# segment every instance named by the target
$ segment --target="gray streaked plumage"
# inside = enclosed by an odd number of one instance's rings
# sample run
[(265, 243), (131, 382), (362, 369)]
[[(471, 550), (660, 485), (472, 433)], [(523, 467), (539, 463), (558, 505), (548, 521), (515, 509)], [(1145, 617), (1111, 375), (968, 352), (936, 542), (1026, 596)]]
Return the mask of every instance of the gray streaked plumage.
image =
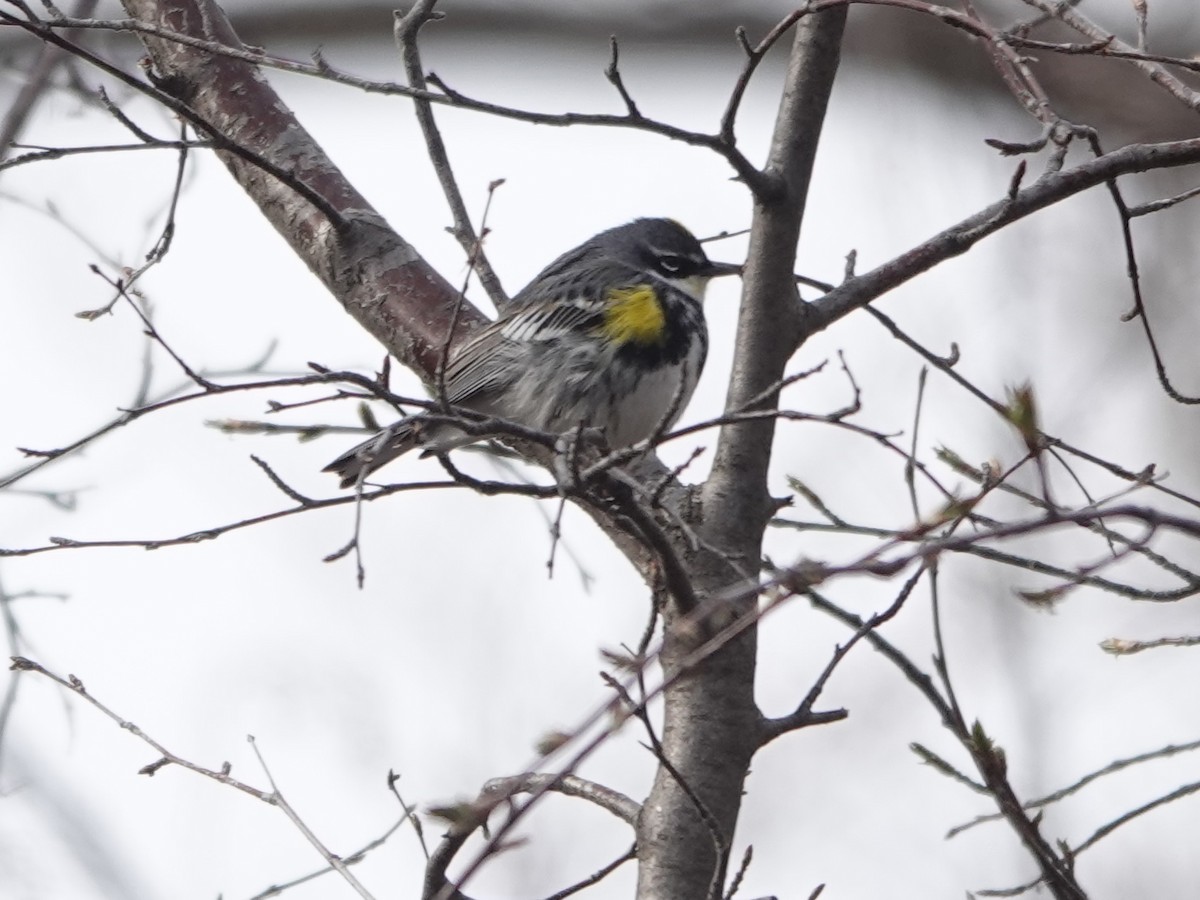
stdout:
[[(707, 334), (701, 301), (709, 278), (738, 271), (738, 267), (709, 261), (697, 239), (676, 222), (666, 219), (641, 219), (600, 233), (552, 262), (502, 310), (498, 319), (458, 346), (447, 363), (444, 382), (447, 402), (486, 416), (503, 418), (545, 432), (562, 433), (581, 425), (601, 429), (610, 447), (624, 447), (649, 437), (672, 410), (672, 423), (694, 392), (707, 352)], [(325, 470), (337, 473), (347, 488), (384, 464), (418, 446), (433, 454), (481, 439), (419, 413), (403, 419), (334, 460)]]

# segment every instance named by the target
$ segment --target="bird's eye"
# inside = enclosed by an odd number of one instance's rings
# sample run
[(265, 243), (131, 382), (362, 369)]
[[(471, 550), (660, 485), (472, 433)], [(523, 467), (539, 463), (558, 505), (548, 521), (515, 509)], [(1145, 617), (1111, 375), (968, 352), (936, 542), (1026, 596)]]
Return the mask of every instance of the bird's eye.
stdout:
[(657, 266), (662, 273), (668, 275), (677, 275), (685, 269), (687, 262), (686, 258), (675, 255), (662, 255), (657, 258)]

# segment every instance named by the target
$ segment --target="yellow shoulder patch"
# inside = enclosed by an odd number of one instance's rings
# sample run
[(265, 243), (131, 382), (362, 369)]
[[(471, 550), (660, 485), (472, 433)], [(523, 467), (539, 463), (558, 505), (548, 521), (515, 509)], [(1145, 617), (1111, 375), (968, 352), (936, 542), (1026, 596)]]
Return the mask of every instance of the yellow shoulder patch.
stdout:
[(604, 313), (604, 320), (601, 331), (605, 338), (621, 346), (631, 342), (641, 344), (661, 344), (665, 337), (666, 317), (661, 303), (653, 287), (645, 283), (628, 288), (614, 290), (610, 292)]

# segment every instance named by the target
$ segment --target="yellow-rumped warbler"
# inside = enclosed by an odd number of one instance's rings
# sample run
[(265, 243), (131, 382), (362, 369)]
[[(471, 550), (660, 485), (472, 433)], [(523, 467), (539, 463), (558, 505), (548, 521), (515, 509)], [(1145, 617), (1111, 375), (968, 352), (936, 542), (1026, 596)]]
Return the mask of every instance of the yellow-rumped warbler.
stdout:
[[(504, 308), (498, 319), (462, 343), (446, 362), (444, 380), (446, 400), (452, 405), (558, 435), (580, 426), (599, 429), (610, 447), (623, 448), (651, 436), (660, 425), (671, 426), (693, 393), (707, 354), (707, 331), (701, 302), (710, 277), (741, 272), (738, 265), (710, 262), (697, 239), (681, 225), (669, 219), (645, 218), (602, 232), (555, 260)], [(419, 413), (403, 419), (334, 460), (324, 471), (336, 472), (346, 488), (398, 456), (418, 446), (433, 454), (481, 439)]]

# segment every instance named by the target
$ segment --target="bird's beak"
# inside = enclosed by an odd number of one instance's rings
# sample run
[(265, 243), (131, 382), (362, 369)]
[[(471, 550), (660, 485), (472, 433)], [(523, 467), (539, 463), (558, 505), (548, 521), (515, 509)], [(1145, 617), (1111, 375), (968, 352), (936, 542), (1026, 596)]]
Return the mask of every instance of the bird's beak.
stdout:
[(707, 278), (731, 275), (741, 275), (743, 271), (743, 267), (738, 264), (709, 261), (707, 267), (697, 274)]

